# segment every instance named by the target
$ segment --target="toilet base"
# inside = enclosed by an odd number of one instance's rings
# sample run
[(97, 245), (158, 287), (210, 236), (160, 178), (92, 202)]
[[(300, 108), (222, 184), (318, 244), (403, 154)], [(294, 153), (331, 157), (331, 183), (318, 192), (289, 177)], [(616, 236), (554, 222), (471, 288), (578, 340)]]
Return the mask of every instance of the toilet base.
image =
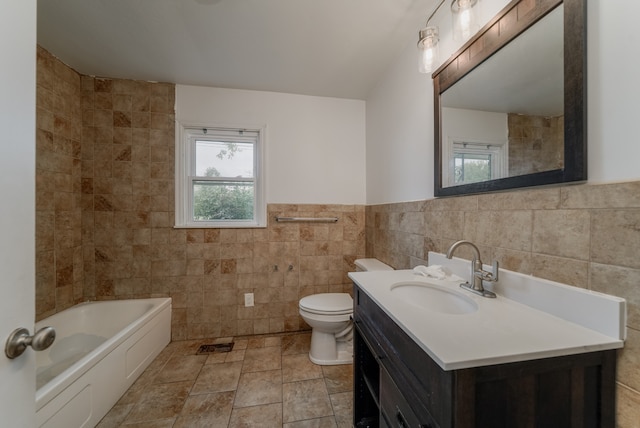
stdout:
[(309, 357), (312, 362), (319, 365), (332, 365), (351, 364), (353, 360), (353, 348), (351, 340), (346, 341), (340, 340), (336, 340), (335, 334), (322, 332), (318, 331), (314, 329), (312, 332), (310, 349), (309, 353)]

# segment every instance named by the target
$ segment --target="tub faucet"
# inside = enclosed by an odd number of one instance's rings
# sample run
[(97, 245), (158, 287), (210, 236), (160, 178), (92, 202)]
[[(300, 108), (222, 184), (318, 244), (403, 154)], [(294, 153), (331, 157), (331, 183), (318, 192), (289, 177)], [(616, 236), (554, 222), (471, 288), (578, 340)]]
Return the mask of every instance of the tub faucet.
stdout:
[(493, 261), (493, 272), (490, 272), (483, 270), (483, 263), (482, 263), (479, 250), (476, 245), (469, 241), (464, 240), (460, 240), (451, 245), (447, 252), (446, 257), (451, 259), (455, 250), (462, 245), (467, 245), (471, 247), (473, 251), (473, 257), (471, 263), (471, 277), (472, 285), (469, 282), (461, 283), (460, 286), (474, 293), (484, 297), (495, 298), (496, 294), (483, 288), (483, 281), (495, 282), (498, 281), (499, 270), (498, 261)]

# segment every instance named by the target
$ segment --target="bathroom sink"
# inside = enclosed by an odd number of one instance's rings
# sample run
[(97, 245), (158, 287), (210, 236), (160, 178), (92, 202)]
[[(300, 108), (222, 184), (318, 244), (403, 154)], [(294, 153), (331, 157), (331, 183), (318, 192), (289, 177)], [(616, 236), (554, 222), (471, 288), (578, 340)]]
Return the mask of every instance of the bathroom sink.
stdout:
[(392, 294), (404, 300), (409, 304), (427, 310), (447, 314), (469, 314), (477, 311), (478, 306), (472, 299), (446, 287), (428, 283), (415, 281), (409, 282), (402, 282), (391, 285)]

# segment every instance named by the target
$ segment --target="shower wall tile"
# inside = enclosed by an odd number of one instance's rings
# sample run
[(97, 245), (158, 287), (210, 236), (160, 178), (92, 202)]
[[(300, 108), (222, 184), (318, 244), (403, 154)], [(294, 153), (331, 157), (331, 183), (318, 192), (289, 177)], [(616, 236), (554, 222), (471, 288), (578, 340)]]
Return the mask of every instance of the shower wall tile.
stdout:
[(44, 49), (37, 47), (37, 76), (36, 165), (36, 312), (38, 320), (83, 300), (84, 272), (82, 240), (81, 151), (82, 110), (81, 105), (81, 76), (63, 64)]
[[(37, 283), (38, 317), (42, 318), (79, 301), (90, 299), (119, 299), (169, 296), (173, 298), (172, 335), (174, 340), (294, 331), (308, 328), (298, 314), (297, 300), (311, 293), (351, 291), (347, 272), (354, 269), (354, 260), (365, 255), (365, 207), (358, 205), (311, 204), (272, 204), (268, 206), (268, 227), (258, 229), (174, 229), (174, 118), (175, 90), (173, 85), (78, 75), (39, 47), (38, 67), (37, 198)], [(303, 217), (339, 217), (336, 224), (313, 223), (285, 224), (275, 222), (276, 215)], [(400, 217), (397, 224), (406, 230), (423, 223), (422, 213)], [(399, 246), (409, 248), (422, 238), (408, 233)], [(255, 293), (255, 307), (244, 308), (244, 293)], [(62, 77), (73, 80), (73, 85), (60, 85), (60, 94), (53, 90)]]

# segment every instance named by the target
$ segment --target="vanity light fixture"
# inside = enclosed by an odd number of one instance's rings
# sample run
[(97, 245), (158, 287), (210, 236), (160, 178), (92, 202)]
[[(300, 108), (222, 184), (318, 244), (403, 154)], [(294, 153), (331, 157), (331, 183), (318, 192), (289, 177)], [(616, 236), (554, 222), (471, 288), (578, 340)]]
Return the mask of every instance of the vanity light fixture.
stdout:
[(477, 4), (477, 0), (452, 0), (451, 7), (453, 22), (453, 39), (456, 41), (466, 41), (476, 32), (478, 20), (477, 17), (477, 8), (473, 7)]
[(419, 39), (417, 44), (419, 51), (419, 59), (418, 68), (420, 73), (430, 73), (435, 70), (438, 64), (439, 38), (439, 32), (438, 27), (428, 25), (430, 21), (443, 4), (445, 0), (441, 0), (441, 1), (426, 21), (425, 27), (419, 31)]

